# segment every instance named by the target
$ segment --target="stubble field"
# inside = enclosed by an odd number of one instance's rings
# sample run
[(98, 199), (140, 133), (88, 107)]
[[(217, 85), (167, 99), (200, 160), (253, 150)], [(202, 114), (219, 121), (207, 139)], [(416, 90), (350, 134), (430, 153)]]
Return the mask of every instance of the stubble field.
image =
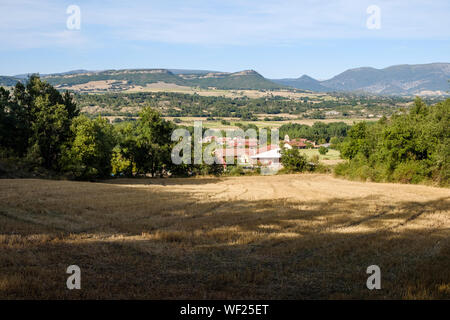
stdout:
[[(320, 174), (261, 176), (227, 178), (151, 179), (120, 179), (97, 183), (24, 179), (0, 180), (0, 299), (47, 298), (78, 299), (90, 298), (109, 299), (146, 298), (153, 299), (330, 299), (353, 298), (372, 299), (395, 298), (406, 299), (425, 298), (450, 299), (450, 189), (414, 185), (363, 183), (343, 180)], [(74, 264), (81, 268), (81, 290), (67, 290), (66, 285), (66, 267)], [(381, 290), (367, 290), (367, 267), (375, 264), (381, 268)]]

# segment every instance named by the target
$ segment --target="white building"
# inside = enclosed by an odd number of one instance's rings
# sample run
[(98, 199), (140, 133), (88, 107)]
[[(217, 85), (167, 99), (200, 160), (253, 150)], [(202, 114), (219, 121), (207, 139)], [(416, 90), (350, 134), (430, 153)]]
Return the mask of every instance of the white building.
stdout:
[(273, 149), (251, 156), (250, 158), (259, 165), (263, 166), (276, 167), (280, 167), (281, 165), (280, 158), (281, 160), (281, 149), (279, 148), (275, 148), (277, 149)]

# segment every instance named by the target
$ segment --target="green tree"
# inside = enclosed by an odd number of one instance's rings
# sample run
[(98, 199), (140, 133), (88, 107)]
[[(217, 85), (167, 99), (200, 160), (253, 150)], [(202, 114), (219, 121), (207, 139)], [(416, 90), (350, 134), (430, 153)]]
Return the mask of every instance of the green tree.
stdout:
[[(118, 140), (118, 147), (115, 152), (120, 154), (120, 158), (117, 154), (115, 157), (116, 159), (120, 159), (121, 163), (119, 171), (118, 172), (117, 162), (115, 166), (116, 173), (122, 173), (126, 175), (131, 176), (135, 173), (137, 173), (136, 162), (136, 156), (138, 152), (136, 143), (137, 139), (137, 122), (130, 122), (126, 123), (122, 123), (121, 125), (116, 125), (115, 128), (116, 136)], [(129, 165), (124, 168), (123, 166), (125, 161)]]
[(74, 139), (63, 146), (63, 154), (61, 160), (64, 170), (72, 173), (76, 178), (85, 179), (108, 177), (111, 173), (112, 168), (111, 161), (116, 141), (112, 127), (107, 120), (99, 117), (93, 120), (90, 119), (85, 116), (79, 116), (73, 120), (71, 127), (71, 131), (74, 137)]
[(360, 152), (366, 156), (368, 156), (369, 152), (366, 139), (368, 136), (367, 122), (360, 122), (352, 126), (348, 133), (348, 138), (344, 140), (344, 141), (341, 145), (341, 154), (344, 158), (351, 159), (355, 157)]
[(341, 141), (340, 140), (338, 137), (332, 137), (329, 142), (331, 143), (330, 148), (335, 149), (339, 149), (340, 145), (339, 147)]
[(307, 159), (305, 155), (301, 154), (299, 150), (294, 148), (292, 149), (283, 149), (282, 152), (281, 158), (281, 162), (285, 170), (293, 172), (300, 172), (304, 171), (307, 167)]
[(30, 156), (34, 159), (38, 160), (45, 168), (57, 170), (59, 169), (59, 158), (61, 154), (62, 145), (69, 139), (69, 129), (71, 121), (68, 115), (67, 109), (61, 104), (50, 104), (49, 98), (40, 96), (36, 98), (34, 105), (35, 110), (34, 111), (35, 118), (32, 124), (32, 134), (30, 138), (31, 146)]
[(1, 146), (10, 150), (18, 156), (23, 157), (28, 152), (28, 158), (40, 164), (49, 169), (58, 169), (56, 161), (60, 154), (61, 145), (70, 139), (70, 121), (80, 113), (69, 92), (62, 94), (45, 81), (41, 81), (38, 75), (31, 75), (25, 84), (18, 82), (12, 91), (12, 94), (4, 89), (0, 89), (0, 130), (2, 131)]
[(337, 165), (335, 173), (354, 177), (359, 176), (364, 179), (368, 178), (375, 181), (395, 181), (415, 183), (425, 180), (433, 180), (442, 185), (448, 185), (450, 177), (450, 167), (449, 163), (450, 153), (450, 134), (449, 130), (450, 116), (450, 99), (434, 105), (428, 106), (417, 97), (409, 112), (404, 111), (400, 114), (396, 114), (389, 119), (384, 118), (372, 125), (361, 124), (354, 125), (350, 131), (349, 135), (341, 145), (341, 154), (351, 161)]
[(172, 123), (164, 120), (160, 113), (150, 107), (146, 107), (141, 112), (137, 128), (138, 130), (138, 136), (136, 141), (137, 151), (138, 151), (136, 165), (139, 170), (146, 173), (150, 172), (153, 178), (158, 174), (162, 175), (167, 169), (171, 160), (170, 154), (172, 145), (170, 137), (174, 127)]
[(152, 176), (161, 175), (167, 172), (171, 166), (171, 159), (170, 155), (172, 146), (171, 133), (175, 127), (172, 123), (165, 120), (161, 117), (160, 113), (150, 107), (146, 107), (141, 111), (139, 119), (136, 124), (128, 124), (120, 129), (119, 137), (121, 152), (124, 158), (130, 160), (130, 168), (135, 168), (137, 173), (142, 174), (151, 173)]

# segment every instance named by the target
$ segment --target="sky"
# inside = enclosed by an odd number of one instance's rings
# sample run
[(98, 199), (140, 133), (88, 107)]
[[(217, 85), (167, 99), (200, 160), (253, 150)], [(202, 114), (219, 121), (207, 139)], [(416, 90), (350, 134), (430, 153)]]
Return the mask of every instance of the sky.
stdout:
[(296, 78), (304, 74), (320, 79), (327, 79), (347, 69), (366, 66), (382, 68), (397, 64), (415, 64), (437, 62), (450, 62), (450, 0), (372, 0), (368, 1), (332, 0), (262, 0), (256, 1), (238, 0), (123, 1), (107, 0), (99, 1), (69, 0), (0, 0), (0, 76), (37, 72), (44, 74), (80, 69), (95, 70), (134, 68), (164, 68), (195, 69), (232, 72), (253, 69), (268, 78)]

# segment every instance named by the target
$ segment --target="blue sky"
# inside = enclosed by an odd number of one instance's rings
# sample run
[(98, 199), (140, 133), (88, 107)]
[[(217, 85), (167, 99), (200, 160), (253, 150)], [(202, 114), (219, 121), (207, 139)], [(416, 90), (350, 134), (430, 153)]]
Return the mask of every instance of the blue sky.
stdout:
[[(450, 1), (446, 0), (386, 0), (354, 1), (344, 0), (326, 1), (318, 0), (296, 1), (245, 1), (186, 0), (182, 1), (62, 1), (0, 0), (0, 75), (10, 75), (32, 72), (49, 73), (80, 69), (98, 70), (128, 68), (176, 68), (230, 71), (253, 69), (270, 78), (296, 77), (305, 74), (321, 79), (329, 78), (349, 68), (368, 66), (381, 68), (396, 64), (411, 63), (450, 62)], [(69, 16), (66, 12), (69, 5), (77, 5), (81, 12), (80, 30), (68, 30), (66, 23)], [(370, 5), (376, 5), (380, 10), (380, 29), (368, 29), (366, 23), (371, 14), (366, 11)]]

